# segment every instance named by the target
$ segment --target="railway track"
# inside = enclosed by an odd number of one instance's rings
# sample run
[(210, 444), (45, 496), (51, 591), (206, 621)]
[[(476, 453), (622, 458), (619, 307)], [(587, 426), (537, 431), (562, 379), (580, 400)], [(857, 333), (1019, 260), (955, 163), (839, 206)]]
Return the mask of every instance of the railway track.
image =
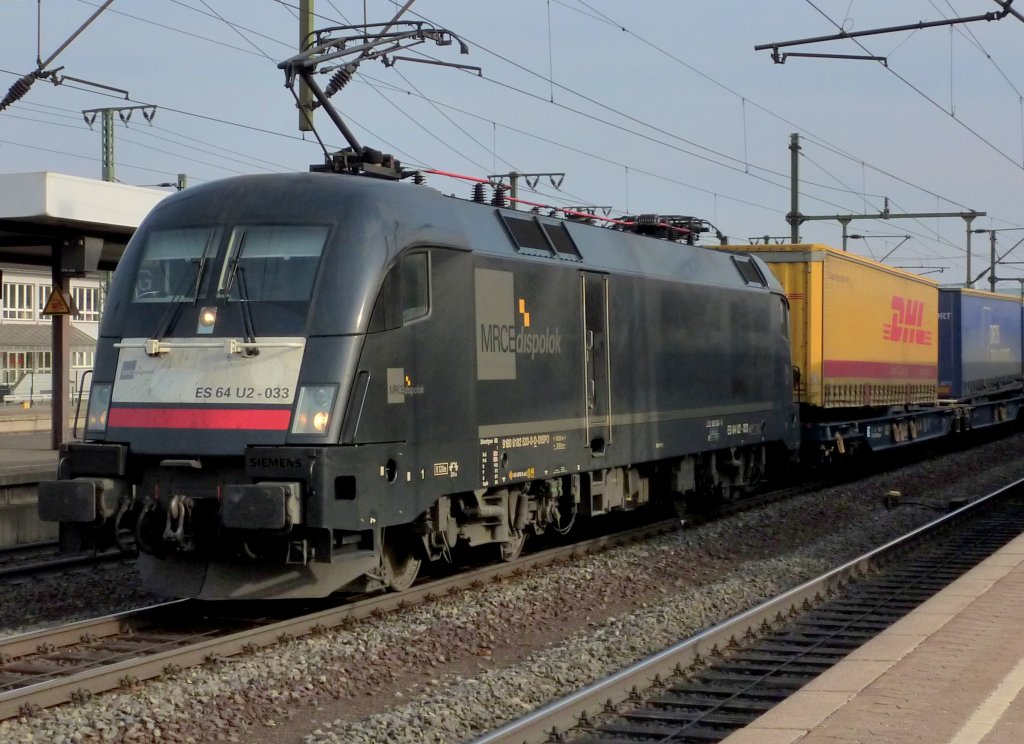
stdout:
[(71, 554), (59, 553), (57, 541), (46, 541), (7, 548), (0, 552), (0, 580), (24, 577), (91, 564), (134, 559), (119, 550), (111, 550), (100, 552), (85, 551)]
[[(186, 600), (80, 622), (50, 630), (43, 630), (0, 640), (0, 719), (27, 714), (69, 701), (80, 700), (100, 691), (133, 686), (142, 681), (221, 657), (251, 652), (279, 641), (310, 634), (435, 596), (609, 547), (680, 527), (680, 519), (671, 519), (651, 525), (529, 555), (514, 562), (489, 566), (453, 577), (420, 584), (406, 593), (369, 596), (343, 605), (316, 603), (312, 611), (302, 612), (295, 603), (195, 602)], [(729, 513), (751, 509), (822, 485), (804, 484), (730, 503), (722, 512)], [(700, 522), (699, 516), (685, 521)]]
[(570, 741), (594, 744), (630, 741), (716, 742), (742, 727), (813, 679), (1024, 531), (1024, 479), (977, 500), (909, 534), (573, 694), (475, 740), (475, 744), (521, 744), (525, 742)]
[[(338, 600), (315, 603), (320, 609), (303, 614), (296, 603), (248, 602), (206, 602), (182, 600), (0, 639), (0, 720), (33, 713), (50, 706), (82, 699), (94, 693), (134, 685), (141, 681), (217, 658), (248, 652), (287, 639), (302, 636), (454, 591), (654, 535), (708, 520), (709, 514), (687, 514), (685, 519), (671, 519), (526, 555), (515, 561), (477, 568), (459, 575), (420, 583), (402, 594), (373, 595), (343, 604)], [(0, 569), (0, 579), (123, 557), (119, 552), (62, 557), (54, 552), (47, 560)], [(821, 484), (804, 484), (760, 494), (726, 504), (715, 516), (734, 514), (811, 490)], [(40, 544), (39, 550), (53, 550), (50, 545)]]
[(56, 553), (58, 549), (58, 542), (54, 539), (8, 546), (0, 548), (0, 569), (13, 566)]
[(673, 519), (524, 556), (515, 561), (486, 566), (450, 577), (423, 582), (405, 592), (374, 595), (305, 612), (295, 609), (295, 603), (204, 602), (183, 600), (11, 637), (0, 640), (0, 720), (34, 713), (44, 708), (82, 699), (102, 691), (134, 686), (143, 680), (169, 674), (222, 657), (251, 652), (270, 645), (337, 626), (528, 570), (680, 528), (680, 520)]
[[(695, 513), (522, 556), (515, 561), (477, 568), (459, 575), (420, 583), (402, 594), (373, 595), (343, 604), (338, 600), (314, 603), (321, 608), (304, 615), (295, 603), (182, 600), (0, 639), (0, 720), (87, 697), (92, 694), (126, 686), (216, 658), (245, 653), (287, 639), (302, 636), (454, 591), (654, 535), (709, 520), (712, 515)], [(5, 568), (0, 563), (0, 579), (125, 557), (118, 552), (65, 556), (52, 552), (47, 559)], [(713, 517), (722, 517), (778, 501), (822, 486), (804, 483), (726, 503)], [(39, 544), (39, 550), (50, 552), (55, 545)]]

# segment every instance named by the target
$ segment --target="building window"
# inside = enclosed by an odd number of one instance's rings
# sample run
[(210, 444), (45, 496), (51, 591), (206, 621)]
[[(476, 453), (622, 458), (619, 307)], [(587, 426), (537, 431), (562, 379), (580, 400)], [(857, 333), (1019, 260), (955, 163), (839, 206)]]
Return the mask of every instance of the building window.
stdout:
[(92, 368), (94, 361), (94, 351), (72, 351), (72, 368)]
[(7, 385), (12, 385), (19, 381), (26, 371), (28, 362), (27, 355), (25, 352), (10, 351), (2, 351), (0, 357), (0, 384)]
[(50, 373), (52, 369), (52, 355), (50, 351), (17, 350), (5, 350), (0, 353), (0, 385), (14, 385), (29, 373)]
[(73, 319), (77, 321), (92, 322), (98, 322), (100, 318), (99, 295), (99, 288), (92, 286), (71, 286), (71, 293), (74, 304), (78, 311)]
[(2, 318), (6, 320), (29, 320), (34, 319), (36, 310), (35, 303), (36, 289), (34, 284), (26, 283), (3, 282), (3, 291)]

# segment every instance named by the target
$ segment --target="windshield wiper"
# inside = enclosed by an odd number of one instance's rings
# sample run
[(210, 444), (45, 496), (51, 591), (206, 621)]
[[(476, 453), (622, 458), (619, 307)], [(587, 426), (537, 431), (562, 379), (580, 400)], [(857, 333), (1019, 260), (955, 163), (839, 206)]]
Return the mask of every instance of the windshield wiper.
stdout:
[(241, 348), (241, 355), (251, 357), (259, 355), (260, 351), (256, 344), (256, 338), (244, 267), (240, 266), (240, 261), (245, 247), (246, 235), (243, 231), (237, 250), (232, 260), (231, 269), (224, 286), (223, 293), (230, 303), (230, 291), (237, 276), (238, 280), (239, 304), (243, 325), (243, 344)]
[[(158, 344), (173, 328), (181, 314), (185, 302), (175, 301), (180, 295), (181, 291), (188, 285), (189, 273), (184, 273), (172, 290), (171, 304), (163, 314), (157, 326), (156, 332), (152, 338)], [(215, 234), (211, 232), (198, 259), (191, 259), (189, 264), (197, 266), (192, 295), (192, 305), (197, 304), (202, 278), (204, 274), (210, 248)]]
[(242, 351), (242, 356), (255, 356), (259, 355), (260, 351), (256, 344), (256, 338), (251, 308), (249, 302), (249, 298), (244, 267), (238, 267), (237, 271), (238, 275), (238, 283), (240, 300), (239, 304), (242, 315), (245, 345)]

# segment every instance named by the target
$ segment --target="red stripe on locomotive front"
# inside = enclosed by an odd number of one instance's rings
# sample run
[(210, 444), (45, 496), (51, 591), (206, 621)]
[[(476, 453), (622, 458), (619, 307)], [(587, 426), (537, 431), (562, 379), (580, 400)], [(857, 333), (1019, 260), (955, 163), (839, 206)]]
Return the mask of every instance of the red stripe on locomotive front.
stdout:
[(108, 427), (119, 428), (197, 429), (251, 430), (288, 430), (291, 412), (289, 408), (271, 409), (157, 408), (111, 407), (108, 417)]

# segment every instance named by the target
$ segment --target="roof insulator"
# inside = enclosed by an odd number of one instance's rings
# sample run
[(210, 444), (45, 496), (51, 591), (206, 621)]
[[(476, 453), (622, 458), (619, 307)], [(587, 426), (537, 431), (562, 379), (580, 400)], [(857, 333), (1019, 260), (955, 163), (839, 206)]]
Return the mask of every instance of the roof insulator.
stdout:
[(347, 85), (353, 77), (355, 69), (352, 65), (345, 65), (337, 70), (331, 78), (325, 89), (325, 93), (327, 97), (331, 97)]
[(35, 73), (29, 73), (18, 80), (12, 85), (7, 94), (0, 103), (0, 111), (5, 109), (22, 98), (29, 90), (32, 85), (39, 76)]

